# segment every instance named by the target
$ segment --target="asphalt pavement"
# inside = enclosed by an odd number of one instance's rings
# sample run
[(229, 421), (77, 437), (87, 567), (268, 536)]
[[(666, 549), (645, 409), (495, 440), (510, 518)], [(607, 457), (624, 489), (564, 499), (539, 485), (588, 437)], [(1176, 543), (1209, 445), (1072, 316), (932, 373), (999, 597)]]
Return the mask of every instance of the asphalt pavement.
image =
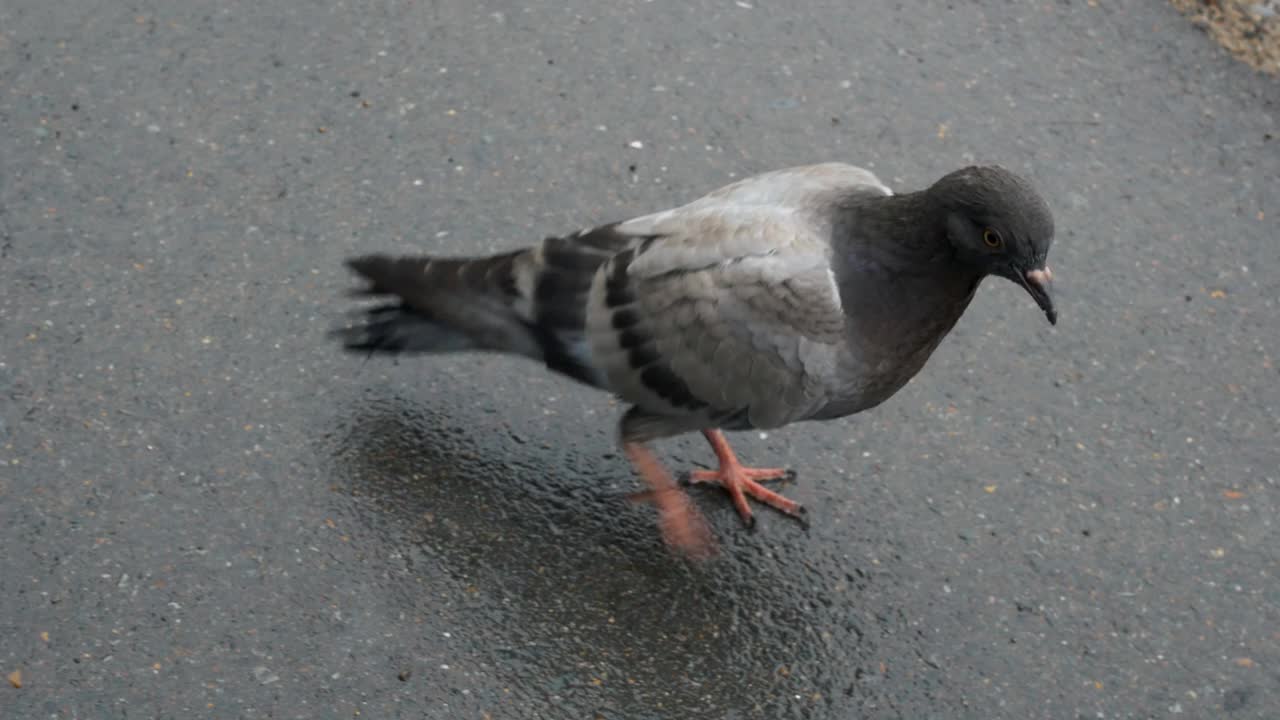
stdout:
[[(1002, 2), (618, 2), (5, 0), (0, 6), (0, 676), (0, 718), (769, 718), (1275, 718), (1280, 712), (1280, 273), (1280, 82), (1238, 63), (1164, 3), (1133, 0)], [(373, 251), (479, 254), (669, 206), (753, 172), (828, 159), (864, 164), (897, 189), (915, 189), (964, 164), (997, 162), (1034, 178), (1056, 212), (1055, 272), (1061, 319), (1052, 329), (1019, 287), (991, 279), (921, 375), (887, 404), (860, 417), (733, 437), (743, 460), (798, 470), (788, 494), (810, 507), (811, 529), (765, 510), (747, 533), (721, 493), (694, 490), (722, 545), (717, 559), (688, 563), (662, 548), (651, 509), (624, 501), (639, 485), (615, 446), (616, 402), (521, 360), (489, 356), (365, 360), (340, 353), (325, 333), (347, 320), (345, 256)], [(658, 445), (673, 468), (712, 462), (698, 437)]]

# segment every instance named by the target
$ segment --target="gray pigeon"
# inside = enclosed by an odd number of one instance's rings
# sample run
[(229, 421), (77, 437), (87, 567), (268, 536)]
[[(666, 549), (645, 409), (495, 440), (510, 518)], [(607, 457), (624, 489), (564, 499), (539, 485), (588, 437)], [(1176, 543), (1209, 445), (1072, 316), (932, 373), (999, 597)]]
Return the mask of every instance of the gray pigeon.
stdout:
[(690, 480), (722, 485), (745, 523), (754, 524), (746, 496), (799, 518), (804, 508), (759, 483), (788, 475), (785, 470), (743, 467), (720, 431), (776, 428), (796, 421), (840, 418), (883, 403), (915, 376), (967, 307), (985, 276), (1000, 275), (1024, 287), (1053, 324), (1056, 320), (1046, 259), (1055, 230), (1049, 207), (1027, 181), (1000, 167), (969, 167), (950, 173), (923, 191), (896, 195), (867, 170), (844, 164), (828, 163), (764, 173), (726, 186), (682, 207), (581, 231), (496, 256), (464, 259), (371, 255), (347, 261), (369, 284), (360, 294), (393, 298), (367, 311), (364, 324), (337, 332), (349, 350), (374, 353), (503, 352), (528, 356), (563, 374), (632, 403), (620, 422), (621, 444), (649, 489), (640, 495), (657, 506), (663, 536), (670, 545), (691, 555), (704, 555), (715, 547), (706, 523), (644, 443), (697, 430), (707, 438), (719, 461), (719, 470), (692, 472)]

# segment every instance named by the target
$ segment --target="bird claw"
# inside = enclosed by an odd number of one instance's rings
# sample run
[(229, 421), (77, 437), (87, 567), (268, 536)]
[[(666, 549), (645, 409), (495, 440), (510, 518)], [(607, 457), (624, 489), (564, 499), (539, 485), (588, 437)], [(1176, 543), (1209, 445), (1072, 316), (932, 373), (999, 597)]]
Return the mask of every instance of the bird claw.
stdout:
[(748, 502), (748, 497), (773, 508), (804, 523), (805, 510), (802, 506), (765, 487), (762, 483), (773, 481), (790, 481), (795, 479), (796, 473), (790, 470), (744, 467), (736, 463), (726, 464), (716, 470), (698, 470), (682, 474), (681, 479), (685, 485), (704, 484), (717, 484), (727, 491), (745, 526), (750, 530), (755, 528), (756, 520)]
[(795, 509), (795, 513), (789, 515), (797, 521), (806, 532), (811, 529), (811, 523), (807, 508), (803, 505), (797, 504)]

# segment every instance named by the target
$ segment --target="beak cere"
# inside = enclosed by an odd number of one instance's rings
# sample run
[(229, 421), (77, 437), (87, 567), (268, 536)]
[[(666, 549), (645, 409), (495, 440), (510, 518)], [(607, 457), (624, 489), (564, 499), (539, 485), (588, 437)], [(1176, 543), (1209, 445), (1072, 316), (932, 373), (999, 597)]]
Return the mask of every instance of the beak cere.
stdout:
[(1051, 324), (1056, 324), (1057, 314), (1053, 304), (1051, 293), (1052, 272), (1047, 265), (1043, 268), (1030, 270), (1019, 276), (1021, 283), (1043, 311)]

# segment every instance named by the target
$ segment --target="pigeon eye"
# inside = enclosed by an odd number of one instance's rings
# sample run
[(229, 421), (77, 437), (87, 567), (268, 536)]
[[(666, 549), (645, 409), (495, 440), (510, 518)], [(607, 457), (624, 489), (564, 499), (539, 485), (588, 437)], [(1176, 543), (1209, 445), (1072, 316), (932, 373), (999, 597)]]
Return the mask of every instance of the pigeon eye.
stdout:
[(1001, 248), (1004, 245), (1003, 240), (999, 232), (991, 228), (987, 228), (983, 232), (982, 236), (984, 244), (990, 248), (995, 249)]

